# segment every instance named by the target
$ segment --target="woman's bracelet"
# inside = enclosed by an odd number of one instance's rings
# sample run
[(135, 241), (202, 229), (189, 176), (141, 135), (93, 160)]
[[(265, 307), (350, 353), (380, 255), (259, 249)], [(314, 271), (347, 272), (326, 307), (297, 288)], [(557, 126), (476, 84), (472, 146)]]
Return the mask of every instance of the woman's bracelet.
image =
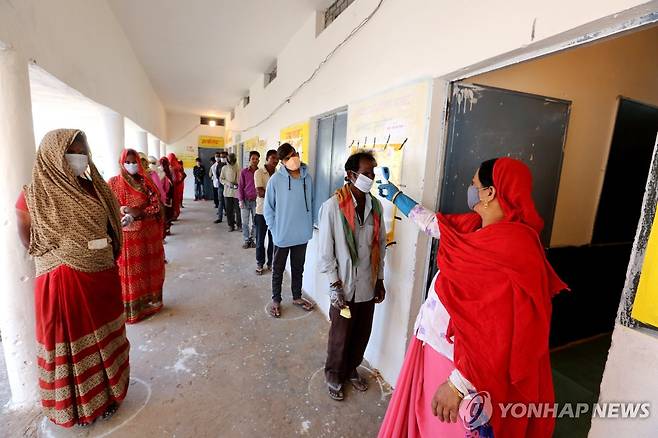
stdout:
[(464, 393), (463, 395), (456, 386), (452, 383), (450, 379), (449, 379), (446, 381), (449, 387), (462, 399), (464, 398)]
[(401, 194), (402, 194), (402, 191), (398, 191), (398, 192), (394, 194), (391, 200), (392, 203), (395, 203), (396, 198)]

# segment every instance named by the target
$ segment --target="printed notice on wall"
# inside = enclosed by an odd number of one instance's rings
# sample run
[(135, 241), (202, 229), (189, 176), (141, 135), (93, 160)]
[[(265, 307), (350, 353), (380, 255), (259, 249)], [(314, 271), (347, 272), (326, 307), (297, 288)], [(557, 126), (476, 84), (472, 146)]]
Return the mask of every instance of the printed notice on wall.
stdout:
[(203, 148), (223, 148), (225, 143), (224, 137), (210, 136), (206, 136), (200, 135), (198, 138), (198, 147)]
[(310, 126), (308, 121), (306, 121), (288, 126), (288, 127), (281, 129), (280, 134), (280, 143), (290, 143), (300, 154), (301, 161), (309, 165), (309, 144)]
[(177, 154), (179, 159), (183, 161), (184, 168), (193, 168), (196, 164), (195, 160), (198, 156), (198, 147), (195, 145), (191, 145), (189, 146), (185, 146), (184, 150), (179, 154)]
[[(390, 181), (397, 184), (401, 182), (403, 157), (406, 150), (424, 142), (426, 133), (430, 99), (430, 81), (421, 81), (394, 89), (348, 106), (347, 146), (352, 154), (360, 149), (374, 152), (379, 166), (387, 166), (390, 170)], [(388, 244), (393, 243), (395, 238), (395, 220), (396, 208), (390, 202), (383, 202), (385, 223), (388, 234)]]

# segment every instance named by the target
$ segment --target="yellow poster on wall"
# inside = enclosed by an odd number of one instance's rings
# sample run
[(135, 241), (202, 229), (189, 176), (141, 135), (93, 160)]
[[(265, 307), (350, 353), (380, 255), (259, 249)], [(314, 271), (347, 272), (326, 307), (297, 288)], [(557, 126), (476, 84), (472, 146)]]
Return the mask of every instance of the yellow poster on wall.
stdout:
[(640, 281), (634, 302), (631, 316), (635, 319), (643, 323), (658, 327), (658, 223), (657, 216), (654, 220), (650, 233), (640, 277)]
[(184, 168), (193, 168), (196, 164), (196, 159), (198, 156), (198, 147), (190, 145), (185, 147), (182, 153), (177, 154), (178, 158), (183, 161)]
[[(348, 110), (347, 145), (351, 154), (360, 150), (373, 151), (379, 166), (387, 166), (390, 171), (390, 181), (397, 184), (401, 183), (404, 151), (425, 142), (430, 104), (430, 81), (424, 80), (397, 88), (349, 105)], [(384, 218), (388, 235), (387, 241), (390, 245), (395, 242), (395, 227), (396, 207), (389, 202), (383, 202)]]
[(300, 154), (301, 161), (309, 165), (310, 157), (309, 158), (310, 127), (309, 121), (307, 121), (288, 126), (288, 127), (281, 129), (280, 134), (280, 143), (290, 143)]
[(203, 148), (223, 148), (225, 144), (225, 140), (224, 137), (210, 136), (198, 136), (198, 147)]

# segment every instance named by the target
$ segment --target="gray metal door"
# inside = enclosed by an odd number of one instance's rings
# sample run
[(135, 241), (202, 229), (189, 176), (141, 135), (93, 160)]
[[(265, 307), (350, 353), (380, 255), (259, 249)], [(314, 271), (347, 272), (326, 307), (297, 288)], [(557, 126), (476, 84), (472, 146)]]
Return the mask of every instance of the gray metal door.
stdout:
[(315, 187), (315, 216), (317, 219), (317, 213), (322, 204), (333, 194), (335, 190), (342, 186), (344, 182), (344, 164), (347, 158), (348, 150), (346, 143), (347, 119), (347, 112), (340, 112), (318, 119), (316, 152)]
[(446, 162), (439, 209), (443, 213), (462, 213), (467, 211), (466, 193), (475, 172), (481, 162), (497, 157), (512, 157), (524, 161), (531, 169), (533, 176), (533, 196), (539, 213), (546, 223), (541, 236), (543, 243), (549, 246), (563, 157), (563, 151), (570, 109), (570, 102), (547, 97), (457, 82), (453, 87), (449, 106), (448, 135), (446, 153)]

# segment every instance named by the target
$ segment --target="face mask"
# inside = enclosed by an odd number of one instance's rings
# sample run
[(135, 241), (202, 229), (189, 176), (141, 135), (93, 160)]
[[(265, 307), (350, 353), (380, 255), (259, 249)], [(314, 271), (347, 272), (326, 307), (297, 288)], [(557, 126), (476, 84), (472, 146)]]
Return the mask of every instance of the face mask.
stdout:
[(353, 183), (356, 188), (360, 191), (364, 193), (369, 193), (371, 190), (374, 182), (375, 181), (371, 179), (362, 174), (358, 174), (358, 176), (355, 182)]
[(80, 176), (84, 174), (87, 169), (88, 165), (88, 156), (84, 154), (65, 154), (65, 158), (71, 168), (76, 176)]
[(301, 161), (299, 157), (298, 156), (294, 156), (290, 158), (289, 158), (285, 164), (285, 166), (288, 170), (293, 171), (294, 171), (298, 170), (301, 166)]
[(154, 163), (150, 163), (149, 165), (149, 169), (153, 171), (156, 171), (157, 169), (157, 165)]
[(134, 175), (138, 173), (139, 169), (139, 165), (136, 163), (124, 163), (124, 167), (125, 169), (130, 175)]
[(220, 158), (220, 161), (223, 163), (227, 163), (227, 159), (225, 158)]
[(467, 200), (468, 206), (470, 210), (474, 210), (475, 206), (479, 203), (481, 202), (479, 196), (479, 191), (480, 191), (476, 186), (472, 185), (471, 184), (468, 188), (467, 193)]

